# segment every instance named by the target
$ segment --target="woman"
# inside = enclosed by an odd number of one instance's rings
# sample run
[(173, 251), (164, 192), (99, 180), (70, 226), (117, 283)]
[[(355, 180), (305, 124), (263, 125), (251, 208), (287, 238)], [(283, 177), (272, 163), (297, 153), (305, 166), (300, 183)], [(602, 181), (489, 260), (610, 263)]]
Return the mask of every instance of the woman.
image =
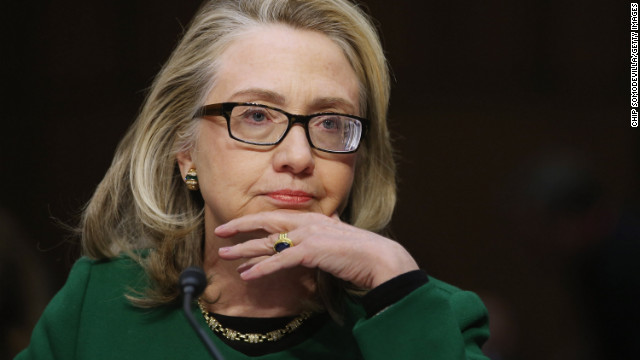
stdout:
[(76, 263), (63, 290), (52, 301), (34, 331), (31, 344), (18, 359), (208, 358), (206, 351), (180, 313), (178, 279), (182, 269), (195, 264), (204, 267), (209, 283), (193, 310), (226, 359), (324, 359), (329, 357), (349, 359), (444, 359), (483, 358), (480, 347), (488, 335), (485, 309), (478, 297), (426, 276), (403, 246), (381, 235), (390, 219), (395, 200), (395, 172), (386, 121), (389, 87), (387, 67), (378, 38), (368, 18), (355, 6), (345, 0), (207, 1), (154, 83), (142, 112), (119, 146), (113, 164), (85, 210), (81, 230), (85, 256)]

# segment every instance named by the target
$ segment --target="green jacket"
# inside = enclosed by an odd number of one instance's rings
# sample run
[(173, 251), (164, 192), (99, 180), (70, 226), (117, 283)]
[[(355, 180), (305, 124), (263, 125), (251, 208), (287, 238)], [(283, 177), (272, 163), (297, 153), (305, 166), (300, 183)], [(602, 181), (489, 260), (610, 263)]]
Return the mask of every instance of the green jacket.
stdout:
[[(167, 306), (151, 309), (135, 308), (123, 295), (145, 283), (144, 273), (136, 263), (126, 257), (107, 261), (95, 261), (82, 257), (74, 266), (65, 285), (47, 307), (33, 332), (29, 347), (19, 354), (15, 359), (92, 359), (210, 359), (209, 354), (186, 320), (180, 306)], [(207, 326), (196, 304), (191, 310), (227, 360), (252, 359), (276, 360), (287, 359), (386, 359), (430, 359), (434, 360), (473, 359), (486, 359), (479, 348), (488, 337), (488, 322), (486, 309), (474, 293), (463, 291), (430, 277), (430, 281), (372, 318), (367, 319), (362, 308), (355, 304), (349, 304), (350, 311), (343, 327), (329, 321), (309, 339), (284, 351), (251, 358), (225, 345)]]

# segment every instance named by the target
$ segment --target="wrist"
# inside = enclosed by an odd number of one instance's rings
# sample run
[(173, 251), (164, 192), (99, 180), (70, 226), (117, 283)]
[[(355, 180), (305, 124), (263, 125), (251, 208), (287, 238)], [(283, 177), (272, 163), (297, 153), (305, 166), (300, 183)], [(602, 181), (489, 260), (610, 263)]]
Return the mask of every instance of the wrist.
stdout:
[[(375, 275), (372, 280), (371, 289), (375, 288), (388, 281), (406, 273), (420, 269), (417, 263), (413, 258), (403, 247), (396, 243), (399, 248), (400, 246), (400, 251), (386, 253), (383, 258), (375, 264), (376, 270)], [(395, 253), (395, 256), (390, 256), (390, 254)]]
[(428, 282), (429, 280), (426, 272), (422, 270), (413, 270), (395, 277), (381, 284), (370, 291), (362, 297), (361, 301), (366, 313), (366, 317), (369, 318), (381, 312), (385, 309), (408, 295), (415, 290)]

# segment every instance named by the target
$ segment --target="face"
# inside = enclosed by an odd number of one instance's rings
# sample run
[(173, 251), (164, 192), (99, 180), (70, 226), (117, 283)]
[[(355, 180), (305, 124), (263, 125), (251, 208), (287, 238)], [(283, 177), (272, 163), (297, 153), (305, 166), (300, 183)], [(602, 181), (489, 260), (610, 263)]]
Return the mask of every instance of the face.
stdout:
[[(179, 155), (178, 160), (183, 177), (190, 168), (196, 168), (201, 192), (205, 202), (205, 223), (215, 226), (247, 214), (279, 209), (319, 212), (330, 216), (346, 202), (353, 180), (356, 154), (331, 154), (311, 148), (303, 127), (298, 124), (294, 126), (280, 144), (273, 146), (258, 146), (242, 143), (229, 137), (225, 119), (221, 116), (201, 120), (199, 135), (193, 151)], [(359, 85), (357, 77), (341, 49), (323, 33), (293, 29), (284, 25), (271, 25), (253, 28), (236, 39), (222, 54), (215, 84), (207, 99), (207, 104), (226, 102), (250, 102), (270, 105), (294, 114), (308, 114), (328, 111), (359, 115)]]

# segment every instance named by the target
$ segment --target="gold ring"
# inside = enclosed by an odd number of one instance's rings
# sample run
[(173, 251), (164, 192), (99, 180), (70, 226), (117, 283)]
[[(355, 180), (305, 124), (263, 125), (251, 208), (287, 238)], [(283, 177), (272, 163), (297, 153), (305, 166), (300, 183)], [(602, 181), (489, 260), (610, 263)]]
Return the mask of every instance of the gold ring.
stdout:
[(291, 247), (293, 246), (293, 242), (287, 236), (289, 235), (286, 233), (280, 233), (278, 239), (273, 246), (273, 248), (275, 253), (279, 253), (286, 249)]

